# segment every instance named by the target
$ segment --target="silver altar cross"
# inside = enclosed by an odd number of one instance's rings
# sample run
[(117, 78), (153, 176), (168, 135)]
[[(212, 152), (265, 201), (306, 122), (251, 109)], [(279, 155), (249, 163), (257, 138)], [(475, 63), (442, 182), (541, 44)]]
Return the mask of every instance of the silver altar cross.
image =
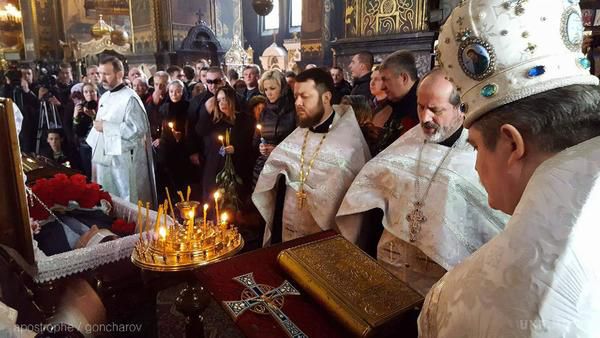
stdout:
[(415, 242), (417, 237), (421, 229), (421, 225), (427, 221), (427, 219), (421, 209), (424, 203), (421, 202), (413, 202), (413, 209), (406, 217), (406, 219), (409, 223), (409, 236), (410, 242)]
[[(283, 296), (290, 295), (300, 295), (300, 292), (290, 283), (286, 279), (278, 288), (272, 288), (268, 286), (255, 283), (253, 272), (232, 278), (247, 288), (242, 293), (242, 300), (236, 301), (223, 301), (229, 311), (235, 319), (247, 310), (253, 311), (253, 308), (262, 308), (256, 313), (266, 313), (266, 310), (272, 315), (291, 338), (308, 338), (289, 318), (280, 308), (283, 303)], [(244, 295), (249, 291), (250, 295)]]

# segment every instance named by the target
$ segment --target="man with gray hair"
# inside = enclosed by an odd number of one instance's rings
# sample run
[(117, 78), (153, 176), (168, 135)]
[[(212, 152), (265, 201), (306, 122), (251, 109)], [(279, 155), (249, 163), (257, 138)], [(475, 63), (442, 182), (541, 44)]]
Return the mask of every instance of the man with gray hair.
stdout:
[(97, 87), (99, 96), (103, 95), (106, 91), (106, 90), (101, 84), (99, 71), (99, 67), (96, 65), (91, 65), (86, 68), (86, 77), (87, 81), (93, 84)]
[(153, 165), (149, 124), (143, 103), (137, 94), (123, 83), (124, 71), (122, 62), (115, 57), (108, 57), (100, 63), (100, 73), (102, 84), (108, 91), (100, 98), (98, 112), (86, 141), (92, 148), (92, 180), (98, 183), (107, 191), (135, 204), (139, 200), (152, 202), (156, 206), (156, 192)]
[[(422, 79), (417, 90), (420, 125), (413, 128), (365, 165), (355, 179), (345, 196), (337, 215), (337, 224), (342, 234), (376, 257), (389, 270), (414, 289), (423, 295), (448, 271), (501, 231), (506, 221), (506, 216), (489, 208), (487, 204), (487, 195), (479, 182), (475, 169), (475, 154), (472, 147), (467, 143), (468, 131), (462, 128), (463, 115), (458, 92), (440, 70), (436, 68)], [(383, 229), (376, 224), (383, 224)]]
[(379, 69), (383, 83), (383, 87), (392, 108), (392, 112), (390, 117), (384, 125), (381, 138), (379, 142), (376, 146), (377, 151), (381, 151), (387, 147), (403, 134), (419, 123), (417, 112), (417, 97), (416, 93), (418, 84), (418, 80), (416, 62), (414, 56), (411, 52), (403, 50), (399, 50), (387, 56), (384, 60)]

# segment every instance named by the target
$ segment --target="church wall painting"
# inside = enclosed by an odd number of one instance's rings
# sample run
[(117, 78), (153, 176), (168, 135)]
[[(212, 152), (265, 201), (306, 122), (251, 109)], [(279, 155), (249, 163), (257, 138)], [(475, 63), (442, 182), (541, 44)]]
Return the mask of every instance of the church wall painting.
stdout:
[(228, 50), (231, 46), (234, 34), (238, 34), (243, 40), (243, 31), (241, 13), (241, 0), (217, 0), (215, 8), (215, 18), (216, 24), (215, 33), (224, 50)]
[(346, 37), (357, 37), (381, 35), (413, 32), (427, 30), (427, 0), (346, 0), (346, 7), (344, 20)]
[(126, 31), (131, 38), (132, 35), (131, 22), (129, 13), (124, 11), (123, 8), (129, 8), (129, 4), (128, 0), (112, 1), (67, 0), (62, 0), (61, 4), (64, 34), (68, 38), (72, 37), (81, 42), (89, 41), (92, 37), (90, 33), (91, 28), (98, 20), (101, 14), (105, 22), (115, 29), (120, 29)]
[(203, 20), (207, 22), (210, 25), (212, 21), (211, 18), (211, 1), (203, 1), (175, 0), (171, 0), (170, 3), (171, 18), (169, 27), (170, 27), (172, 34), (172, 45), (174, 50), (179, 49), (183, 40), (187, 35), (190, 28), (194, 27), (198, 19), (198, 12), (200, 11), (203, 16)]
[(152, 1), (144, 0), (129, 0), (131, 5), (132, 21), (133, 30), (135, 39), (134, 43), (135, 47), (134, 51), (138, 54), (145, 54), (154, 53), (156, 50), (157, 31), (155, 23), (154, 12), (154, 5)]

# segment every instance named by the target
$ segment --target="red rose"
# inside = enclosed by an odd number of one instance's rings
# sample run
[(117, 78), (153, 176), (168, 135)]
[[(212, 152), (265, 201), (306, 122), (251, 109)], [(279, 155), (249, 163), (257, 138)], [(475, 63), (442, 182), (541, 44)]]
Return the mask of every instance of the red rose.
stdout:
[(111, 204), (112, 206), (112, 199), (109, 193), (105, 191), (101, 190), (100, 193), (100, 200), (105, 200)]
[(125, 220), (121, 219), (116, 219), (113, 223), (111, 229), (112, 227), (113, 233), (114, 232), (118, 234), (127, 235), (132, 234), (135, 230), (135, 223), (127, 223)]
[(100, 195), (99, 186), (95, 183), (91, 183), (86, 185), (86, 190), (84, 194), (80, 197), (79, 202), (80, 207), (85, 208), (92, 208), (98, 204), (100, 199)]

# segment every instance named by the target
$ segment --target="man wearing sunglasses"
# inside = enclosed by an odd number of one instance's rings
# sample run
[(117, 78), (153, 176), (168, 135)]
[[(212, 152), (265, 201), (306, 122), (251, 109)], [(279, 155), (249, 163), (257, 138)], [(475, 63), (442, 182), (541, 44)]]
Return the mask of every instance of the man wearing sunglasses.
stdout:
[[(185, 132), (189, 135), (188, 142), (188, 151), (190, 155), (190, 161), (196, 166), (200, 166), (200, 150), (201, 144), (200, 139), (195, 131), (195, 127), (198, 121), (201, 110), (210, 108), (209, 112), (214, 105), (214, 100), (211, 100), (214, 96), (218, 89), (222, 87), (226, 84), (223, 78), (224, 77), (221, 68), (217, 67), (210, 67), (206, 74), (206, 85), (208, 90), (193, 98), (190, 102), (188, 110), (188, 128), (190, 129)], [(211, 102), (207, 108), (207, 104), (210, 99)]]

